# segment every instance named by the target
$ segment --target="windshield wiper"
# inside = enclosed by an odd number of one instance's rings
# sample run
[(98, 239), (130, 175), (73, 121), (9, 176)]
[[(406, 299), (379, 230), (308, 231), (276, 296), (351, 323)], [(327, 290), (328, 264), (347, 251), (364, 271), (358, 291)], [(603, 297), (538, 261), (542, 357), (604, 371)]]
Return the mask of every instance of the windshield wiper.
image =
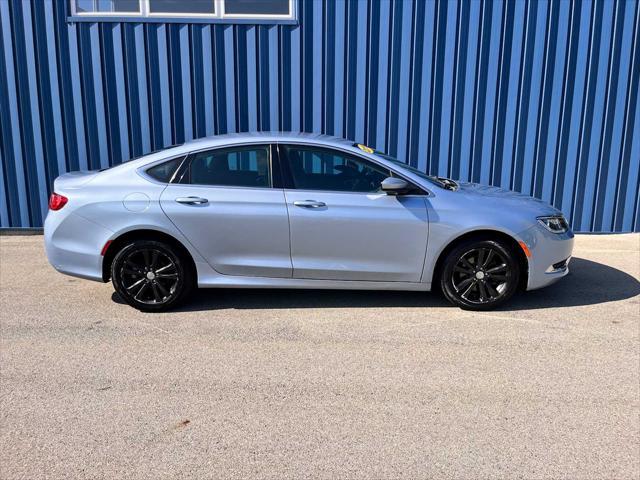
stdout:
[(436, 177), (438, 181), (442, 184), (443, 188), (453, 191), (456, 191), (459, 187), (457, 183), (453, 180), (443, 177)]

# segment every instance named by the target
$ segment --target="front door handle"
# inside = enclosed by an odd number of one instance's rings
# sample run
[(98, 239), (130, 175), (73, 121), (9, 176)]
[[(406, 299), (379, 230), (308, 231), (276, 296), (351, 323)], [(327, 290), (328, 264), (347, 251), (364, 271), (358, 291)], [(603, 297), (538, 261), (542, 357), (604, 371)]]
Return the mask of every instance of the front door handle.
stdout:
[(201, 205), (206, 204), (208, 203), (208, 199), (199, 197), (191, 196), (187, 197), (184, 197), (176, 198), (176, 202), (183, 204), (190, 205)]
[(296, 206), (304, 208), (319, 208), (326, 207), (326, 203), (313, 200), (306, 200), (302, 201), (295, 201), (293, 202), (294, 206)]

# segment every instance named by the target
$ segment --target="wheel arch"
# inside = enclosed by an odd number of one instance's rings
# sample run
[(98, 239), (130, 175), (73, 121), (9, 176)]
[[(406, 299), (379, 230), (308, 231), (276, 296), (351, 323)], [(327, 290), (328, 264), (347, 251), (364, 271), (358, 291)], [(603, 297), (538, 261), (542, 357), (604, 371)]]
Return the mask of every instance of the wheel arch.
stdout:
[(124, 246), (133, 241), (144, 240), (162, 241), (172, 246), (189, 262), (193, 276), (197, 276), (197, 271), (195, 262), (191, 254), (184, 244), (170, 234), (157, 230), (145, 228), (127, 231), (112, 239), (108, 245), (103, 257), (102, 268), (102, 278), (103, 282), (108, 282), (111, 276), (111, 266), (116, 255)]
[(440, 276), (444, 265), (444, 261), (449, 253), (457, 246), (463, 242), (470, 240), (490, 239), (491, 240), (501, 240), (509, 246), (516, 256), (521, 270), (520, 280), (518, 286), (520, 290), (525, 290), (527, 286), (529, 273), (529, 263), (526, 255), (519, 243), (514, 237), (502, 231), (489, 229), (481, 229), (467, 232), (451, 240), (442, 250), (438, 256), (433, 272), (432, 281), (432, 288), (439, 286)]

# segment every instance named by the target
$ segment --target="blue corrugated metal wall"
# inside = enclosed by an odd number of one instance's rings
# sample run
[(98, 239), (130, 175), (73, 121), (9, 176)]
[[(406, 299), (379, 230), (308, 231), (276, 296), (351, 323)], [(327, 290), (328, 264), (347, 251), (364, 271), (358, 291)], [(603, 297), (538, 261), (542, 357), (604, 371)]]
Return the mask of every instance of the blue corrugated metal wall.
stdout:
[(637, 1), (363, 1), (299, 0), (299, 25), (234, 25), (110, 23), (67, 23), (68, 4), (61, 0), (0, 0), (1, 35), (0, 50), (1, 227), (41, 226), (53, 178), (67, 170), (103, 168), (163, 146), (215, 133), (256, 130), (301, 130), (335, 134), (377, 147), (432, 173), (508, 187), (540, 197), (562, 209), (578, 231), (639, 231), (640, 103), (638, 88), (640, 73), (640, 9)]

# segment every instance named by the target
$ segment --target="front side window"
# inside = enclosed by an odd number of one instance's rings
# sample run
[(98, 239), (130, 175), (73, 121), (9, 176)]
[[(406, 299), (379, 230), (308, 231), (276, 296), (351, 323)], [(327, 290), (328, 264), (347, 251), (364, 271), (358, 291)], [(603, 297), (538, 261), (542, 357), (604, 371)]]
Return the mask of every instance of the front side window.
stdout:
[(71, 6), (72, 20), (81, 20), (88, 17), (95, 21), (103, 17), (107, 20), (111, 17), (118, 16), (124, 19), (152, 21), (158, 21), (184, 18), (193, 21), (222, 21), (226, 19), (236, 19), (240, 21), (255, 20), (295, 20), (294, 3), (299, 0), (68, 0)]
[(381, 181), (390, 176), (390, 171), (383, 167), (350, 154), (323, 148), (290, 145), (283, 147), (287, 160), (293, 186), (295, 189), (355, 192), (376, 192), (380, 190)]
[(272, 184), (269, 151), (269, 146), (253, 146), (240, 148), (220, 149), (196, 153), (190, 161), (188, 168), (180, 182), (200, 185), (246, 187), (270, 188)]

